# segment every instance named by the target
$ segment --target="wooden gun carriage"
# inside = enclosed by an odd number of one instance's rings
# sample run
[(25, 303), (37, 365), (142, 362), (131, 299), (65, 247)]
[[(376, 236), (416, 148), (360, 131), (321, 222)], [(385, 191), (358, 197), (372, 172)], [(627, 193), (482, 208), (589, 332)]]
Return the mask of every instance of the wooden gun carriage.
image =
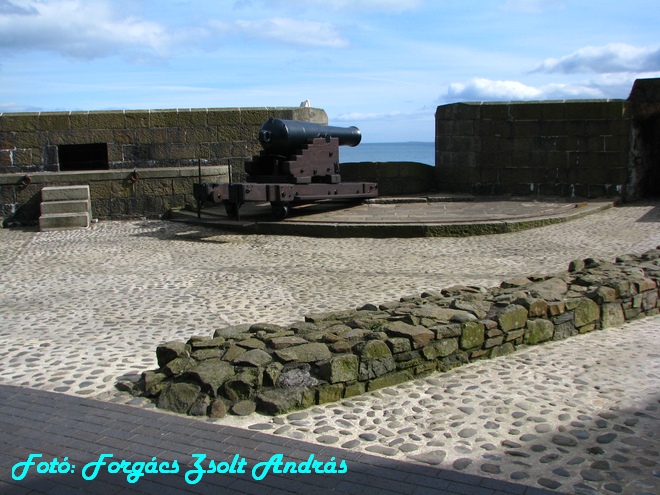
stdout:
[(222, 184), (212, 183), (202, 183), (194, 185), (194, 195), (198, 202), (223, 203), (228, 215), (239, 218), (240, 206), (247, 202), (270, 202), (274, 217), (279, 220), (285, 219), (291, 206), (321, 200), (357, 199), (377, 196), (377, 184), (369, 182), (341, 182), (339, 163), (339, 145), (356, 146), (361, 142), (361, 131), (355, 127), (343, 128), (304, 122), (271, 118), (264, 123), (259, 132), (259, 141), (263, 150), (245, 165), (247, 176), (247, 182)]

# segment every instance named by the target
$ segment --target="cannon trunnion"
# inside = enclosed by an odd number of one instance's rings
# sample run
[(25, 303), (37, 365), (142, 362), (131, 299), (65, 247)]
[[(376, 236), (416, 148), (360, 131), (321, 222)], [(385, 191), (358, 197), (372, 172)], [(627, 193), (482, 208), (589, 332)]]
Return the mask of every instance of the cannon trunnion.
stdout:
[(240, 206), (246, 202), (270, 202), (276, 219), (280, 220), (286, 218), (290, 207), (307, 202), (328, 199), (357, 199), (377, 196), (377, 184), (368, 182), (341, 182), (339, 163), (339, 145), (356, 146), (361, 140), (361, 133), (356, 127), (342, 128), (311, 123), (271, 118), (263, 124), (259, 132), (259, 140), (263, 150), (249, 162), (246, 162), (247, 182), (226, 184), (202, 183), (196, 185), (194, 191), (195, 198), (200, 202), (224, 203), (228, 215), (239, 218)]

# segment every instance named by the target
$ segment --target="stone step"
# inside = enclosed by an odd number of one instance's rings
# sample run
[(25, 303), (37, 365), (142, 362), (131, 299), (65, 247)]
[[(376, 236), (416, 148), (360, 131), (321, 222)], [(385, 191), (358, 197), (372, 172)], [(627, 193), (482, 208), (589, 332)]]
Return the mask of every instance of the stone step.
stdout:
[(81, 228), (88, 228), (90, 224), (90, 217), (89, 213), (86, 212), (82, 213), (65, 213), (40, 215), (39, 224), (41, 231)]
[(48, 187), (43, 187), (41, 192), (42, 194), (42, 202), (59, 201), (84, 200), (90, 200), (90, 191), (88, 185), (78, 185), (76, 186)]
[(62, 201), (47, 201), (41, 203), (41, 215), (68, 213), (89, 213), (91, 210), (90, 200), (70, 200), (66, 201)]

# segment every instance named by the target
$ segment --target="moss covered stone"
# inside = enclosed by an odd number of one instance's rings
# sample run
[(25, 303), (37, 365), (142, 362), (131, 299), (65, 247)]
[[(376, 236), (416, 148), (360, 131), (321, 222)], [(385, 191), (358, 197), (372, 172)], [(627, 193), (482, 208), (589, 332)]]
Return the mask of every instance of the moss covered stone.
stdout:
[(344, 355), (335, 356), (321, 364), (319, 371), (320, 378), (331, 383), (346, 382), (357, 380), (358, 376), (359, 358), (353, 354), (342, 354)]
[(525, 333), (525, 343), (532, 345), (549, 340), (553, 337), (554, 327), (553, 323), (550, 321), (542, 319), (535, 319), (527, 321), (527, 327)]
[(497, 317), (497, 321), (501, 329), (505, 332), (525, 327), (528, 316), (528, 310), (522, 306), (513, 304), (513, 305), (508, 306), (501, 311)]
[(474, 322), (467, 322), (462, 324), (462, 331), (460, 341), (460, 348), (464, 350), (470, 349), (481, 346), (484, 342), (484, 336), (485, 328), (482, 323)]

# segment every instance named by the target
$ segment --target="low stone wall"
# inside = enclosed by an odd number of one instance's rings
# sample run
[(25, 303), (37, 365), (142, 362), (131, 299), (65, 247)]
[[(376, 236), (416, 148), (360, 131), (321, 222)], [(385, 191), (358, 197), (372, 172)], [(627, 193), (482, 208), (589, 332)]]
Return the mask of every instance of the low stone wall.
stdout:
[[(36, 223), (40, 213), (41, 191), (43, 187), (54, 187), (78, 185), (90, 185), (92, 217), (103, 219), (123, 219), (141, 217), (159, 217), (172, 208), (181, 208), (187, 205), (197, 205), (192, 193), (194, 184), (199, 182), (199, 168), (186, 168), (158, 168), (131, 170), (68, 172), (51, 173), (45, 172), (21, 176), (14, 174), (0, 174), (0, 219), (4, 217), (3, 226)], [(201, 171), (202, 181), (216, 182), (229, 181), (228, 165), (202, 166)]]
[(418, 194), (427, 193), (435, 190), (435, 176), (434, 167), (419, 162), (361, 162), (355, 163), (341, 163), (340, 169), (342, 181), (347, 182), (365, 181), (378, 183), (378, 191), (380, 196), (388, 196)]
[(355, 310), (309, 315), (305, 320), (285, 327), (269, 324), (235, 326), (217, 330), (212, 337), (193, 337), (186, 343), (173, 341), (157, 347), (158, 370), (145, 372), (133, 391), (155, 399), (159, 408), (190, 415), (221, 417), (228, 413), (243, 415), (257, 411), (273, 415), (338, 400), (456, 367), (477, 359), (492, 358), (512, 353), (519, 347), (562, 339), (604, 328), (620, 326), (627, 320), (659, 314), (660, 247), (638, 256), (627, 255), (610, 262), (594, 259), (571, 262), (568, 271), (547, 275), (534, 275), (505, 281), (497, 288), (455, 286), (377, 306), (369, 304)]

